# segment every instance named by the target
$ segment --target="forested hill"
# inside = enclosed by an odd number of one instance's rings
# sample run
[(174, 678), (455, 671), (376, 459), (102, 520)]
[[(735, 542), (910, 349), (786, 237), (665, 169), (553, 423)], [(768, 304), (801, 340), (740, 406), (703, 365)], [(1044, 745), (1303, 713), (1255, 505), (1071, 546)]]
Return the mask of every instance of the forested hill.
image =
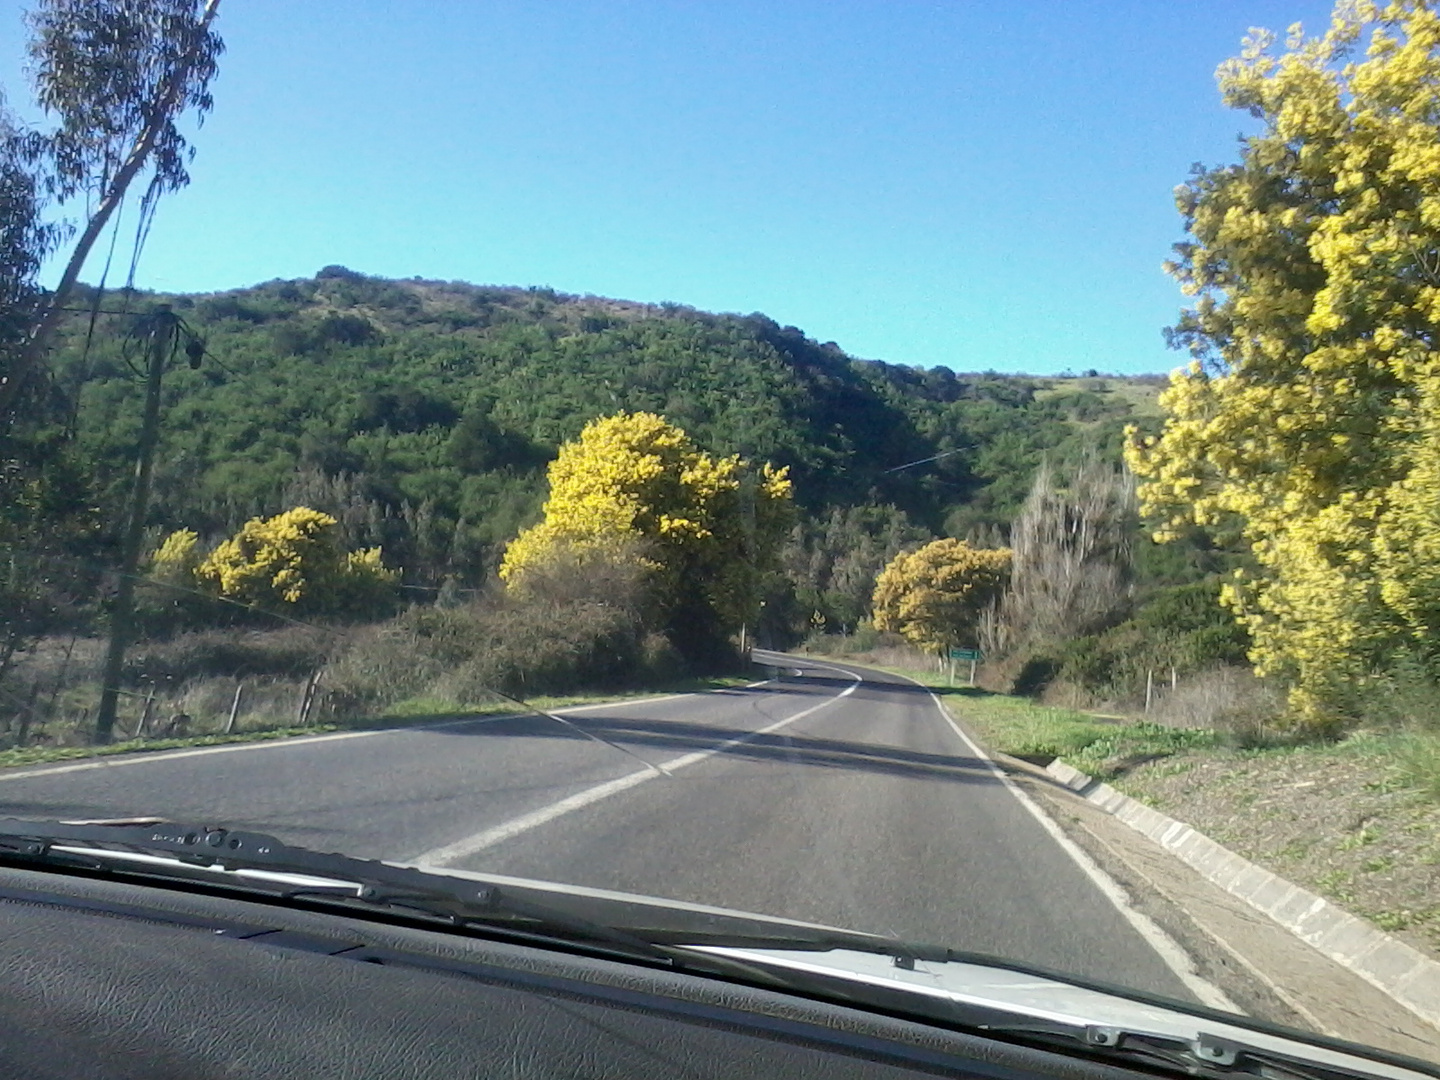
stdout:
[[(654, 410), (686, 429), (707, 449), (790, 465), (805, 524), (789, 559), (803, 589), (826, 592), (846, 551), (867, 564), (905, 540), (941, 533), (963, 536), (1005, 527), (1042, 454), (1061, 461), (1091, 446), (1115, 455), (1124, 424), (1152, 417), (1160, 379), (1048, 378), (969, 374), (860, 360), (760, 315), (725, 315), (528, 289), (375, 278), (330, 266), (311, 279), (274, 282), (215, 295), (104, 295), (97, 319), (76, 313), (55, 362), (60, 382), (79, 392), (78, 437), (115, 498), (129, 472), (142, 395), (125, 348), (126, 317), (104, 314), (125, 302), (138, 311), (166, 301), (208, 342), (208, 354), (195, 371), (182, 363), (167, 376), (153, 524), (218, 536), (250, 516), (304, 503), (340, 514), (355, 542), (378, 542), (414, 583), (475, 582), (492, 568), (500, 546), (539, 512), (545, 463), (589, 418), (622, 410)], [(898, 466), (936, 455), (939, 460), (896, 471)]]

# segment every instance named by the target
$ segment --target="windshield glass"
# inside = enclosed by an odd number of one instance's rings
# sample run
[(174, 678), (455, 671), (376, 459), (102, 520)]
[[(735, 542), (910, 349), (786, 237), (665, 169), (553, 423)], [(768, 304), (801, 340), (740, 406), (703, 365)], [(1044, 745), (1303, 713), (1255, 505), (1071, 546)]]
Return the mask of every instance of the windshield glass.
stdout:
[(1418, 0), (1379, 10), (1301, 0), (1111, 9), (862, 3), (698, 8), (654, 3), (421, 7), (34, 0), (0, 5), (0, 771), (0, 816), (52, 821), (141, 817), (267, 832), (291, 845), (414, 866), (751, 912), (931, 945), (1430, 1059), (1440, 1058), (1440, 575), (1440, 381), (1431, 353), (1440, 298), (1440, 16)]

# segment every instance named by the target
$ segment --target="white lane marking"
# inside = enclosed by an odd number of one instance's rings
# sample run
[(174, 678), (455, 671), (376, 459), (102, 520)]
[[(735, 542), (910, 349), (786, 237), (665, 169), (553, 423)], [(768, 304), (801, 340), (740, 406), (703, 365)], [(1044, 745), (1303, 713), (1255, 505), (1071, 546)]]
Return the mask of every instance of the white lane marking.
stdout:
[[(0, 772), (0, 782), (87, 771), (175, 761), (193, 757), (225, 753), (301, 747), (328, 742), (395, 734), (407, 731), (432, 730), (490, 722), (527, 715), (522, 712), (496, 716), (478, 715), (436, 723), (306, 736), (294, 736), (244, 743), (236, 743), (188, 749), (101, 755), (70, 764)], [(595, 705), (577, 705), (546, 711), (566, 714), (635, 705), (646, 705), (728, 691), (721, 689), (652, 697), (633, 698)], [(747, 684), (740, 689), (753, 689), (767, 684), (774, 679)]]
[[(439, 868), (479, 852), (552, 820), (662, 775), (646, 768), (583, 790), (566, 798), (457, 841), (425, 852), (408, 861), (417, 866)], [(850, 695), (861, 683), (862, 677), (846, 672), (854, 681), (843, 691), (819, 703), (764, 727), (727, 740), (714, 746), (660, 763), (666, 774), (671, 774), (763, 735), (773, 733)]]
[[(238, 743), (179, 750), (103, 755), (72, 764), (18, 771), (0, 773), (0, 782), (100, 769), (108, 769), (154, 763), (175, 761), (193, 757), (224, 753), (293, 747), (393, 733), (398, 730), (414, 730), (407, 728), (292, 737), (246, 743)], [(451, 721), (424, 727), (442, 727), (475, 722), (471, 719), (466, 721)]]
[(1120, 913), (1147, 942), (1181, 981), (1205, 1005), (1243, 1015), (1244, 1011), (1219, 988), (1199, 974), (1191, 958), (1177, 942), (1149, 917), (1134, 907), (1129, 895), (1085, 851), (1072, 841), (1043, 809), (1025, 792), (970, 738), (949, 713), (937, 695), (917, 681), (901, 675), (896, 675), (925, 689), (943, 718), (971, 752), (990, 770), (1091, 880)]

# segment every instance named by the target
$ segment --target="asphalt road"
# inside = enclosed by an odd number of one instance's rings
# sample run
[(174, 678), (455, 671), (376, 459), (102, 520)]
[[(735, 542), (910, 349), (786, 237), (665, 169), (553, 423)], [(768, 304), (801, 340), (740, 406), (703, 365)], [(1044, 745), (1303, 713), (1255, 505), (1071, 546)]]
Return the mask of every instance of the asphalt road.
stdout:
[(1197, 995), (1073, 857), (964, 741), (927, 691), (897, 678), (859, 668), (775, 656), (779, 677), (753, 687), (566, 712), (570, 723), (629, 752), (607, 746), (552, 718), (537, 716), (121, 757), (0, 772), (0, 815), (41, 818), (152, 815), (269, 831), (290, 842), (326, 850), (633, 892), (784, 916), (980, 952), (1188, 1000)]

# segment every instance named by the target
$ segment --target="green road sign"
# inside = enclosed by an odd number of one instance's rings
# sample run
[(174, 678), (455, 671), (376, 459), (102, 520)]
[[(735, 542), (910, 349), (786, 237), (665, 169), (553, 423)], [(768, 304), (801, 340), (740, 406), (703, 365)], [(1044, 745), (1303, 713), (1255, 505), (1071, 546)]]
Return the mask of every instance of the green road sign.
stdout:
[(955, 660), (970, 660), (977, 661), (981, 659), (981, 654), (980, 650), (970, 649), (950, 648), (949, 653), (949, 658)]

